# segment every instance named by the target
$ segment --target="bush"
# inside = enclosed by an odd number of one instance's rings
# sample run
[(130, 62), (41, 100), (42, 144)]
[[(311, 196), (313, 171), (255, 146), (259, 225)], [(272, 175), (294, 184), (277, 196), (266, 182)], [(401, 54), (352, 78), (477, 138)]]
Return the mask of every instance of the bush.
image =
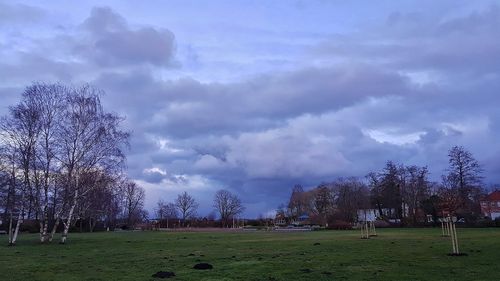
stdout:
[(352, 229), (352, 223), (346, 221), (338, 220), (333, 221), (335, 222), (329, 223), (329, 224), (327, 228), (329, 229), (340, 230), (348, 230)]
[[(37, 221), (33, 220), (23, 220), (25, 221), (21, 224), (20, 229), (21, 232), (38, 233), (39, 231), (39, 224)], [(13, 229), (15, 226), (15, 224), (13, 224)]]

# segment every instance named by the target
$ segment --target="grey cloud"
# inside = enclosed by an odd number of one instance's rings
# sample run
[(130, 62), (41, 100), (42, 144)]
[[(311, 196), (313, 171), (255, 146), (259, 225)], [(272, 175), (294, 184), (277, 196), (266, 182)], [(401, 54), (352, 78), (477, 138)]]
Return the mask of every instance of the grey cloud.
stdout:
[(481, 76), (496, 73), (500, 70), (498, 62), (500, 59), (500, 36), (500, 8), (495, 4), (486, 9), (472, 12), (465, 16), (459, 16), (451, 18), (438, 18), (419, 13), (394, 13), (389, 16), (385, 25), (379, 25), (367, 30), (361, 35), (350, 35), (338, 36), (326, 42), (316, 49), (319, 53), (328, 56), (383, 65), (392, 69), (415, 71), (440, 71), (441, 75), (447, 78), (463, 78), (471, 74)]
[(125, 19), (108, 8), (101, 7), (92, 9), (90, 17), (86, 19), (82, 26), (88, 36), (82, 41), (76, 41), (74, 49), (76, 53), (85, 56), (101, 66), (109, 66), (132, 65), (145, 63), (157, 66), (172, 66), (175, 49), (175, 35), (170, 31), (163, 28), (143, 27), (135, 29), (130, 27)]
[[(140, 116), (136, 116), (144, 126), (155, 131), (163, 131), (171, 137), (185, 138), (199, 135), (222, 134), (231, 134), (258, 130), (280, 126), (288, 118), (308, 113), (321, 114), (360, 102), (370, 97), (397, 96), (412, 94), (413, 90), (407, 79), (397, 74), (386, 72), (376, 68), (365, 66), (352, 67), (346, 68), (329, 68), (325, 69), (311, 68), (283, 74), (263, 75), (245, 82), (224, 84), (214, 83), (203, 83), (190, 79), (163, 82), (151, 78), (152, 73), (107, 74), (100, 77), (96, 83), (107, 90), (114, 104), (126, 108), (133, 106), (147, 107), (148, 111), (141, 111)], [(126, 94), (127, 100), (121, 97)]]
[(46, 12), (42, 9), (36, 7), (23, 4), (9, 4), (4, 2), (0, 2), (0, 26), (6, 25), (19, 24), (31, 24), (41, 20), (46, 16)]

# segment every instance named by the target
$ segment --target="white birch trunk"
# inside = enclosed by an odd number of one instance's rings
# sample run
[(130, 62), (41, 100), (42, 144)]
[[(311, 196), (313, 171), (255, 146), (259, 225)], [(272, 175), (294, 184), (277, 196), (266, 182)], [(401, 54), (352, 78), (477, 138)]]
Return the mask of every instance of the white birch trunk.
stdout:
[(40, 239), (41, 243), (44, 243), (48, 241), (48, 226), (49, 222), (48, 213), (48, 204), (47, 199), (44, 204), (43, 210), (42, 215), (43, 213), (43, 222), (41, 222), (41, 226), (40, 231), (41, 235)]
[(68, 217), (67, 218), (65, 223), (63, 220), (64, 228), (61, 238), (60, 244), (65, 244), (67, 239), (67, 237), (71, 223), (75, 208), (77, 203), (78, 193), (78, 189), (76, 189), (75, 192), (73, 200), (73, 203), (69, 211)]
[(12, 225), (13, 221), (12, 220), (12, 212), (10, 215), (9, 225), (8, 232), (9, 230), (8, 236), (8, 240), (10, 246), (12, 242), (12, 233), (13, 235)]
[(14, 246), (17, 240), (21, 223), (22, 223), (24, 210), (24, 206), (23, 206), (20, 211), (18, 217), (16, 224), (15, 230), (10, 243), (9, 244), (10, 246)]
[(50, 235), (48, 238), (48, 241), (51, 242), (52, 242), (53, 239), (58, 227), (60, 223), (60, 221), (59, 214), (58, 214), (54, 225)]

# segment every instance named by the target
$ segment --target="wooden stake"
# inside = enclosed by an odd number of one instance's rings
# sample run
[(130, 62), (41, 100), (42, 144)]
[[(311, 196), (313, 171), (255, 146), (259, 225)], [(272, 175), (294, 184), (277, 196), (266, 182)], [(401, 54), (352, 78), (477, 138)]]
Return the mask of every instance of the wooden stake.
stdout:
[(369, 222), (365, 221), (363, 222), (362, 222), (360, 226), (361, 230), (361, 239), (369, 239), (369, 234), (368, 223)]
[(459, 254), (458, 239), (456, 229), (456, 225), (454, 221), (452, 225), (454, 235), (453, 235), (456, 252), (454, 253)]
[(370, 229), (370, 236), (377, 236), (376, 230), (375, 226), (374, 221), (370, 221), (370, 225), (369, 223)]
[(452, 246), (453, 254), (457, 253), (456, 252), (456, 248), (454, 236), (454, 233), (452, 229), (453, 228), (453, 224), (450, 217), (448, 217), (448, 222), (449, 228), (451, 232), (451, 236)]

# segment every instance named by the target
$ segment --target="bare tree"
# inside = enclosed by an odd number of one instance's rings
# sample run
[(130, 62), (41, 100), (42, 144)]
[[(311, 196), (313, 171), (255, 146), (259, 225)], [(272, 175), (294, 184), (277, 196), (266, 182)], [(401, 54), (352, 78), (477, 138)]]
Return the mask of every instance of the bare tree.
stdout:
[[(20, 196), (17, 206), (17, 220), (15, 228), (10, 238), (9, 245), (15, 245), (19, 231), (20, 226), (25, 216), (25, 209), (32, 210), (34, 198), (33, 179), (33, 168), (35, 164), (35, 149), (40, 131), (39, 113), (37, 111), (31, 99), (24, 99), (18, 106), (10, 107), (10, 116), (2, 119), (0, 125), (0, 131), (7, 146), (11, 148), (12, 153), (16, 157), (12, 159), (14, 164), (14, 169), (22, 171), (22, 182), (18, 185)], [(26, 96), (29, 89), (22, 95)]]
[(358, 210), (363, 209), (368, 209), (370, 205), (369, 202), (369, 192), (367, 186), (363, 182), (356, 178), (352, 178), (345, 179), (340, 179), (334, 183), (333, 192), (334, 193), (337, 216), (343, 221), (352, 222), (356, 221), (357, 217)]
[(235, 217), (243, 212), (245, 208), (243, 206), (241, 201), (238, 197), (227, 190), (220, 190), (216, 192), (214, 199), (213, 206), (218, 212), (221, 218), (222, 223), (224, 227), (228, 226), (230, 220), (235, 218)]
[(320, 217), (322, 224), (326, 223), (327, 217), (333, 210), (334, 206), (334, 195), (330, 187), (326, 184), (322, 184), (316, 188), (313, 192), (314, 196), (313, 202), (314, 208), (315, 213)]
[(174, 219), (176, 219), (178, 215), (176, 207), (174, 203), (167, 203), (160, 199), (157, 203), (157, 206), (155, 210), (157, 217), (160, 221), (160, 225), (163, 221), (166, 221), (166, 227), (169, 228), (169, 220)]
[(35, 174), (36, 197), (37, 209), (39, 213), (40, 231), (40, 241), (43, 243), (48, 241), (49, 211), (49, 205), (52, 194), (51, 191), (55, 192), (56, 184), (55, 186), (54, 176), (58, 171), (59, 168), (55, 160), (57, 152), (57, 134), (62, 121), (61, 119), (65, 105), (64, 94), (65, 89), (63, 86), (56, 84), (35, 83), (25, 90), (24, 98), (33, 102), (30, 102), (38, 113), (40, 131), (35, 153), (36, 157)]
[(192, 218), (196, 213), (198, 206), (198, 204), (193, 197), (188, 194), (187, 192), (183, 192), (182, 194), (178, 195), (178, 196), (175, 202), (175, 205), (181, 216), (184, 225), (186, 220)]
[(308, 193), (304, 191), (303, 187), (300, 185), (295, 185), (292, 190), (292, 193), (289, 200), (288, 207), (290, 214), (293, 219), (295, 219), (298, 217), (311, 210), (311, 201)]
[(429, 183), (428, 178), (428, 172), (427, 167), (418, 167), (413, 165), (405, 167), (404, 173), (406, 174), (405, 188), (402, 191), (402, 199), (405, 209), (407, 209), (407, 213), (411, 219), (411, 223), (416, 224), (419, 219), (418, 216), (418, 210), (422, 205), (424, 201), (429, 197), (430, 191)]
[(481, 192), (482, 178), (481, 173), (483, 171), (478, 161), (474, 158), (472, 154), (463, 147), (459, 146), (455, 146), (450, 149), (448, 154), (449, 158), (449, 163), (448, 174), (443, 177), (444, 185), (450, 189), (447, 193), (450, 195), (454, 194), (457, 198), (458, 204), (455, 211), (461, 209), (464, 213), (477, 212), (478, 198)]
[(64, 229), (60, 243), (66, 243), (68, 232), (73, 219), (75, 209), (80, 199), (97, 186), (88, 180), (85, 185), (81, 184), (81, 177), (100, 169), (105, 173), (112, 173), (120, 168), (125, 158), (122, 149), (128, 140), (128, 133), (121, 131), (119, 127), (122, 118), (104, 111), (100, 103), (101, 91), (86, 85), (73, 89), (66, 96), (66, 105), (65, 112), (59, 133), (60, 154), (58, 160), (62, 165), (63, 172), (66, 177), (66, 183), (64, 191), (67, 195), (63, 218)]
[[(77, 206), (81, 214), (92, 206), (87, 200), (93, 200), (89, 193), (100, 185), (101, 180), (114, 174), (119, 174), (124, 159), (123, 148), (127, 145), (129, 134), (119, 129), (122, 118), (104, 111), (100, 103), (101, 91), (87, 85), (71, 88), (56, 84), (35, 83), (24, 90), (20, 103), (10, 108), (8, 116), (2, 118), (0, 124), (0, 145), (2, 149), (2, 171), (7, 171), (8, 183), (5, 199), (4, 218), (8, 211), (10, 217), (16, 216), (15, 227), (10, 236), (9, 243), (15, 245), (20, 226), (24, 219), (31, 219), (39, 222), (40, 239), (42, 243), (52, 240), (60, 221), (65, 225), (61, 241), (65, 242)], [(48, 227), (52, 217), (55, 220), (52, 231), (49, 236)]]
[(145, 196), (145, 192), (143, 188), (139, 186), (135, 183), (129, 180), (126, 180), (123, 187), (124, 191), (124, 197), (125, 215), (127, 222), (127, 226), (132, 227), (138, 221), (142, 219), (142, 214), (144, 203)]

